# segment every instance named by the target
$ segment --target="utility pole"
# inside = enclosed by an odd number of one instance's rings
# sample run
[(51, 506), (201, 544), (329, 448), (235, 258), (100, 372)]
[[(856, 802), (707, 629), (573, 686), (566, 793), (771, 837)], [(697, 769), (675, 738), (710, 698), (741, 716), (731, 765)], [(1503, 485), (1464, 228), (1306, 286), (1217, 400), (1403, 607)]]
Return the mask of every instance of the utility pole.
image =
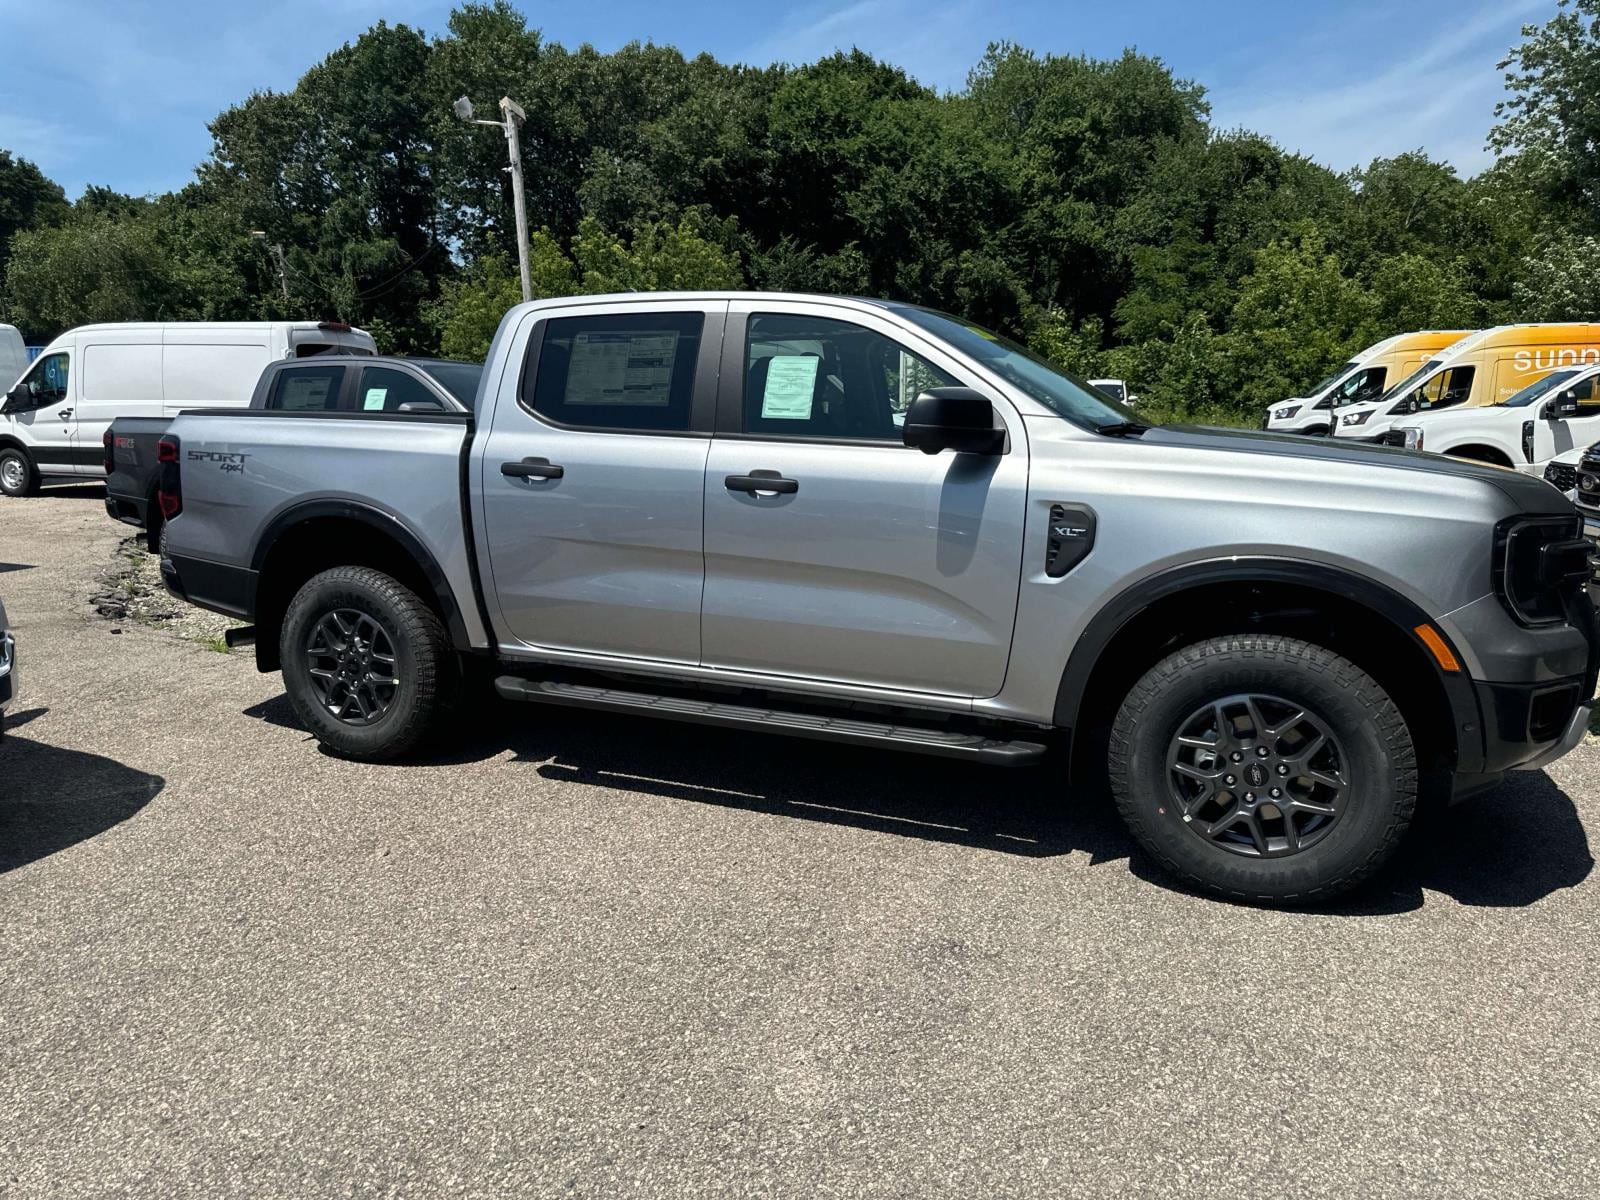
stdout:
[(276, 242), (270, 243), (266, 242), (267, 235), (265, 231), (259, 230), (252, 230), (251, 238), (262, 241), (272, 256), (276, 265), (283, 298), (286, 303), (290, 300), (287, 278), (286, 261), (282, 245)]
[(508, 143), (509, 165), (506, 169), (511, 177), (522, 296), (524, 301), (532, 300), (530, 255), (531, 256), (520, 148), (519, 130), (526, 117), (525, 110), (508, 97), (502, 97), (498, 104), (504, 120), (493, 121), (474, 118), (472, 102), (463, 95), (452, 104), (452, 111), (458, 119), (501, 129)]

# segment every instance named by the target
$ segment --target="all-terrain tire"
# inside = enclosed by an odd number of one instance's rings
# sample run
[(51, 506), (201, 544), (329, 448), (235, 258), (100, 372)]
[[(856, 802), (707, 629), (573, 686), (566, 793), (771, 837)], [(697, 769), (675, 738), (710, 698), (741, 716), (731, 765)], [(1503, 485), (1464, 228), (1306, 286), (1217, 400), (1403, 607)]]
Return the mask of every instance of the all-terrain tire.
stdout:
[[(451, 703), (458, 670), (441, 620), (415, 593), (385, 573), (366, 567), (339, 567), (322, 572), (304, 583), (290, 603), (281, 628), (280, 653), (286, 692), (298, 716), (325, 747), (344, 758), (379, 761), (400, 758), (421, 744), (434, 728), (440, 712)], [(394, 678), (399, 681), (386, 708), (368, 724), (354, 724), (334, 714), (311, 678), (313, 659), (308, 651), (319, 623), (332, 612), (366, 614), (382, 631), (392, 648)]]
[(36, 494), (40, 485), (40, 475), (27, 452), (13, 446), (0, 448), (0, 494), (12, 497), (24, 497)]
[[(1324, 647), (1276, 635), (1241, 634), (1214, 638), (1181, 648), (1152, 667), (1125, 696), (1112, 727), (1107, 760), (1109, 780), (1118, 811), (1135, 839), (1165, 870), (1190, 887), (1227, 898), (1271, 904), (1308, 904), (1334, 897), (1367, 879), (1391, 858), (1411, 822), (1417, 806), (1418, 774), (1415, 747), (1404, 717), (1384, 688), (1357, 665)], [(1222, 755), (1219, 760), (1237, 783), (1191, 785), (1171, 765), (1196, 739), (1178, 740), (1195, 713), (1227, 699), (1247, 695), (1278, 698), (1312, 716), (1338, 748), (1348, 783), (1339, 795), (1338, 816), (1301, 850), (1289, 852), (1287, 839), (1268, 856), (1243, 841), (1240, 825), (1221, 836), (1211, 832), (1227, 822), (1225, 801), (1213, 800), (1206, 811), (1225, 814), (1212, 822), (1196, 819), (1194, 802), (1180, 794), (1184, 788), (1211, 789), (1241, 805), (1248, 783)], [(1249, 768), (1257, 744), (1247, 738), (1237, 743), (1244, 756), (1240, 768)], [(1250, 803), (1272, 804), (1258, 787)], [(1282, 820), (1283, 810), (1270, 807), (1260, 810)], [(1268, 787), (1282, 782), (1274, 768)], [(1323, 818), (1300, 814), (1298, 820), (1316, 822)], [(1262, 756), (1263, 765), (1282, 761)]]

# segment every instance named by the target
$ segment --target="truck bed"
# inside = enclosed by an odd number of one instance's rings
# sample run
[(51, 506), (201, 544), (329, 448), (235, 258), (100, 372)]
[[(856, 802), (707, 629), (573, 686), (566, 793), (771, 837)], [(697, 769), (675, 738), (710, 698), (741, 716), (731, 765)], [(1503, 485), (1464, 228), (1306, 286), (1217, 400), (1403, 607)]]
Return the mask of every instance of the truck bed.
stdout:
[(296, 523), (315, 517), (355, 515), (411, 544), (428, 549), (450, 590), (472, 614), (473, 633), (479, 632), (463, 485), (473, 419), (466, 413), (374, 414), (238, 410), (179, 414), (166, 430), (177, 439), (183, 508), (170, 525), (164, 552), (190, 586), (189, 600), (248, 620), (252, 617), (255, 585), (265, 553)]

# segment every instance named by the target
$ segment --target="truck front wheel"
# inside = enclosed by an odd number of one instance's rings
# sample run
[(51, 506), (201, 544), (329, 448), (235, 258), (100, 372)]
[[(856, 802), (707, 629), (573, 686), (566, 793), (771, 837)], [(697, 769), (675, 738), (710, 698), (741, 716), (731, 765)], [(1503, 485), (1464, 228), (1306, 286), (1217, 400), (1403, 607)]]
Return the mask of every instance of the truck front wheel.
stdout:
[(1109, 776), (1118, 810), (1137, 841), (1172, 874), (1193, 887), (1226, 897), (1273, 903), (1305, 903), (1326, 899), (1359, 884), (1389, 860), (1413, 818), (1417, 799), (1417, 768), (1413, 743), (1403, 715), (1379, 684), (1355, 664), (1325, 648), (1287, 637), (1251, 634), (1215, 638), (1182, 648), (1155, 665), (1129, 692), (1116, 717), (1110, 741)]
[(25, 452), (13, 446), (0, 448), (0, 494), (12, 497), (30, 496), (37, 492), (40, 482), (39, 473)]
[(383, 761), (403, 756), (425, 738), (446, 698), (455, 671), (449, 644), (439, 618), (415, 593), (385, 573), (365, 567), (341, 567), (319, 573), (304, 584), (289, 604), (280, 633), (280, 656), (287, 695), (300, 718), (324, 746), (347, 758)]

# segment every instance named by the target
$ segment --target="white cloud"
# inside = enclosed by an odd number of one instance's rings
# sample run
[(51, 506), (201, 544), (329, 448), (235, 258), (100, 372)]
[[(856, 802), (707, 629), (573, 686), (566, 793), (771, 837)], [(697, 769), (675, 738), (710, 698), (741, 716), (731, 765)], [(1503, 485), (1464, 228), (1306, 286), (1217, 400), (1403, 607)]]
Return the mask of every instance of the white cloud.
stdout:
[(949, 89), (963, 85), (967, 71), (976, 62), (988, 38), (977, 28), (977, 0), (960, 0), (939, 7), (911, 0), (855, 0), (842, 6), (814, 5), (791, 10), (777, 30), (731, 56), (733, 60), (757, 65), (806, 63), (837, 51), (857, 47), (903, 69), (927, 85)]
[[(1358, 28), (1337, 39), (1350, 48), (1319, 71), (1307, 72), (1303, 55), (1280, 53), (1243, 84), (1215, 89), (1211, 94), (1213, 123), (1219, 128), (1243, 128), (1260, 132), (1339, 171), (1422, 146), (1431, 157), (1448, 160), (1464, 174), (1474, 174), (1493, 161), (1484, 144), (1496, 102), (1504, 98), (1503, 74), (1496, 65), (1517, 38), (1523, 20), (1550, 7), (1549, 0), (1499, 0), (1465, 12), (1458, 21), (1417, 42), (1360, 37)], [(1385, 61), (1373, 62), (1372, 50), (1385, 45), (1397, 48)], [(1347, 74), (1364, 66), (1375, 68), (1368, 74)], [(1348, 72), (1343, 78), (1326, 68), (1331, 67)]]

